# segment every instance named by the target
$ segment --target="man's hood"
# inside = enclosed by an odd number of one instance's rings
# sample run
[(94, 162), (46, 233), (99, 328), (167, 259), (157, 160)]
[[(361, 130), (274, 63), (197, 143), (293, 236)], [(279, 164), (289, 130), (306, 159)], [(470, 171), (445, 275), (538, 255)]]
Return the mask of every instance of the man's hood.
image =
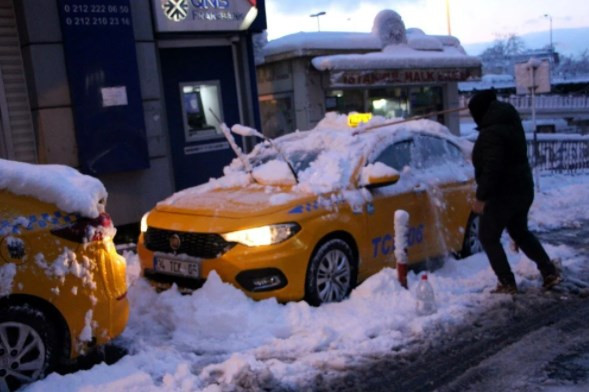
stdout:
[(491, 102), (487, 111), (483, 117), (477, 129), (482, 130), (487, 127), (498, 124), (512, 124), (517, 123), (521, 121), (519, 114), (515, 108), (510, 104), (498, 101)]

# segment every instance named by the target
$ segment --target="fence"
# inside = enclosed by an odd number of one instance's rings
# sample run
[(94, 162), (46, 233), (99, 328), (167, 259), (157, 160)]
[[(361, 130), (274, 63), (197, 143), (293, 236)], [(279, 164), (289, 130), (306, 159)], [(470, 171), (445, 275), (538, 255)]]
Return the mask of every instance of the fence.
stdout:
[[(556, 110), (562, 110), (581, 111), (589, 109), (589, 96), (585, 95), (580, 96), (564, 95), (556, 95), (539, 95), (535, 97), (535, 103), (537, 111)], [(532, 104), (531, 95), (512, 95), (508, 97), (499, 97), (500, 100), (511, 103), (514, 107), (520, 111), (525, 110), (531, 110)], [(459, 98), (459, 103), (460, 107), (466, 107), (470, 98), (469, 96), (461, 95)], [(463, 114), (468, 116), (468, 112), (466, 109)]]
[[(538, 135), (538, 159), (535, 165), (540, 171), (546, 171), (574, 173), (585, 169), (589, 169), (589, 137), (577, 136), (553, 135)], [(531, 163), (534, 162), (534, 143), (530, 135), (528, 135), (528, 154)]]
[[(576, 96), (554, 95), (540, 95), (535, 97), (535, 105), (537, 110), (557, 109), (582, 110), (589, 109), (589, 96)], [(516, 96), (518, 95), (513, 95), (506, 99), (500, 99), (509, 102), (519, 110), (530, 109), (531, 111), (532, 105), (531, 95)]]

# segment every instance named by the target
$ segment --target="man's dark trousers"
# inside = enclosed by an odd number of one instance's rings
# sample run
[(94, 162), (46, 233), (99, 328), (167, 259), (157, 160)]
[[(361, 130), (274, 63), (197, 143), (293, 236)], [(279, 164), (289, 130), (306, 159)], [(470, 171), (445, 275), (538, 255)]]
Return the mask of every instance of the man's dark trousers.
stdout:
[(527, 217), (534, 197), (533, 188), (514, 199), (503, 200), (498, 198), (486, 201), (484, 213), (480, 217), (479, 238), (494, 271), (502, 285), (516, 285), (515, 279), (500, 241), (503, 230), (506, 229), (518, 247), (524, 252), (527, 257), (536, 263), (543, 277), (556, 273), (555, 267), (536, 237), (529, 231)]

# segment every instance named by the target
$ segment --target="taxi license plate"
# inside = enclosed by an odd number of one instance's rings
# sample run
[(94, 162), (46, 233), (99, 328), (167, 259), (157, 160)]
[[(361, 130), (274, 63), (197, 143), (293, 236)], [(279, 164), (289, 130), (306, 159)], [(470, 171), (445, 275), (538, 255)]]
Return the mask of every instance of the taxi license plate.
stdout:
[(159, 256), (154, 258), (154, 267), (156, 271), (168, 274), (195, 278), (199, 277), (199, 265), (197, 260), (185, 260), (177, 259), (170, 257), (163, 257)]

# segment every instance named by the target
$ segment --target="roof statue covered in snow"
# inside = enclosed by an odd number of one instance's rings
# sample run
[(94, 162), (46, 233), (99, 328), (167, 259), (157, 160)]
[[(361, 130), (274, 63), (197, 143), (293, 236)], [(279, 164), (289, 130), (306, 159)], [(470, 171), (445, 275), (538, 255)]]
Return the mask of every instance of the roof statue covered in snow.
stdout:
[(313, 57), (312, 64), (319, 71), (365, 70), (425, 68), (448, 69), (469, 69), (468, 75), (456, 79), (465, 80), (479, 77), (481, 64), (477, 57), (467, 55), (457, 38), (452, 36), (428, 35), (418, 28), (407, 29), (400, 15), (392, 10), (383, 10), (376, 15), (371, 33), (333, 32), (302, 32), (286, 36), (270, 42), (263, 48), (265, 62), (271, 62), (288, 58), (306, 56)]
[(400, 15), (396, 12), (392, 10), (381, 10), (375, 18), (372, 30), (372, 34), (376, 35), (380, 40), (383, 47), (394, 44), (406, 44), (407, 42), (406, 32), (404, 23)]

